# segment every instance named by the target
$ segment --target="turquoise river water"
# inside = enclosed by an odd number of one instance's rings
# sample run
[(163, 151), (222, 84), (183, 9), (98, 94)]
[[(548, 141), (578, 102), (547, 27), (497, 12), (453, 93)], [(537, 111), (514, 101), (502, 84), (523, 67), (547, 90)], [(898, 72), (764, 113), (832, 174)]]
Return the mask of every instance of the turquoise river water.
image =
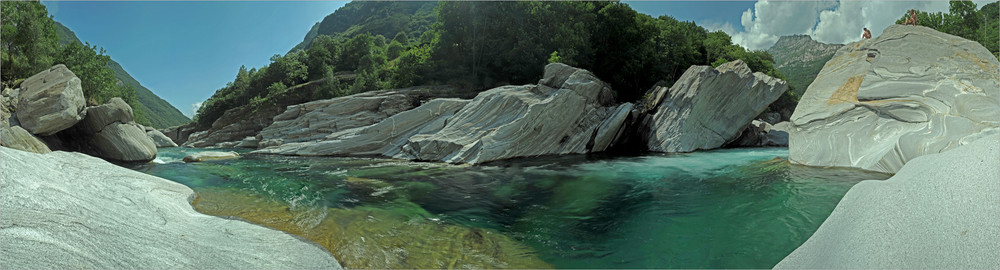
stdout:
[(436, 164), (372, 158), (304, 157), (245, 155), (238, 159), (193, 163), (179, 162), (184, 155), (204, 149), (162, 148), (154, 163), (134, 165), (132, 169), (186, 184), (200, 194), (194, 208), (208, 214), (237, 217), (303, 236), (324, 246), (348, 268), (547, 268), (770, 268), (807, 239), (819, 227), (849, 188), (861, 180), (888, 179), (889, 175), (846, 169), (797, 166), (787, 163), (787, 148), (728, 149), (684, 154), (656, 154), (620, 157), (585, 155), (534, 158), (472, 166)]

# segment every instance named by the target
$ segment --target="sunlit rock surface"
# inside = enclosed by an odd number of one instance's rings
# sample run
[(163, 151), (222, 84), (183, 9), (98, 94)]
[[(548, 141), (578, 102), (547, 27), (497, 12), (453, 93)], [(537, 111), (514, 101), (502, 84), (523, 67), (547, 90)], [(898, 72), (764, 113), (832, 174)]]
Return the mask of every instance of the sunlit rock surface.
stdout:
[(16, 104), (18, 121), (23, 128), (33, 134), (44, 136), (51, 135), (74, 125), (84, 117), (84, 111), (85, 101), (80, 79), (63, 64), (59, 64), (26, 79), (21, 83), (21, 87)]
[(3, 216), (0, 220), (0, 263), (6, 269), (69, 269), (73, 268), (100, 269), (142, 268), (147, 269), (276, 269), (341, 268), (333, 256), (320, 247), (285, 233), (241, 221), (210, 216), (195, 212), (188, 202), (196, 197), (190, 188), (174, 182), (126, 169), (80, 153), (58, 152), (39, 155), (3, 147), (0, 151), (2, 174), (0, 178), (3, 194), (0, 198)]
[(891, 25), (879, 37), (846, 45), (828, 62), (805, 93), (791, 119), (789, 157), (792, 162), (806, 165), (851, 167), (891, 173), (898, 171), (908, 161), (921, 155), (937, 153), (963, 145), (982, 137), (997, 133), (1000, 120), (1000, 77), (997, 59), (979, 43), (920, 26)]
[(775, 268), (813, 269), (822, 268), (855, 269), (996, 269), (1000, 264), (1000, 244), (997, 240), (1000, 230), (1000, 167), (1000, 136), (992, 135), (970, 144), (941, 153), (922, 156), (911, 160), (893, 177), (884, 181), (863, 181), (850, 189), (832, 213), (811, 238), (780, 262)]
[(788, 89), (787, 82), (751, 70), (741, 59), (723, 64), (716, 68), (708, 66), (691, 66), (671, 88), (659, 87), (653, 92), (653, 115), (646, 119), (650, 133), (646, 135), (648, 150), (658, 152), (688, 152), (718, 148), (736, 139), (747, 125)]
[(214, 160), (220, 160), (238, 158), (241, 156), (238, 153), (230, 151), (226, 152), (214, 151), (202, 151), (204, 152), (199, 152), (188, 155), (183, 158), (183, 162), (198, 162)]

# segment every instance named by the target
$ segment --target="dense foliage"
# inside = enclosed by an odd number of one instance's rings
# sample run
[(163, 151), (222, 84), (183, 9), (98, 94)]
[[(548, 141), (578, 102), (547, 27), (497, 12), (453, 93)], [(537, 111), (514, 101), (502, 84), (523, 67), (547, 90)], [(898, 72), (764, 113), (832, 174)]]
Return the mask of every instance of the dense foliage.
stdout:
[[(733, 43), (728, 35), (721, 31), (711, 32), (691, 22), (683, 22), (666, 15), (656, 18), (636, 12), (626, 4), (614, 2), (462, 2), (352, 2), (328, 16), (307, 35), (305, 42), (284, 56), (274, 55), (269, 65), (258, 70), (242, 68), (234, 81), (218, 91), (200, 108), (195, 120), (199, 127), (207, 128), (227, 110), (252, 103), (267, 104), (274, 96), (309, 82), (325, 84), (313, 90), (313, 97), (326, 98), (379, 89), (406, 87), (425, 84), (450, 84), (477, 89), (484, 89), (506, 84), (534, 83), (541, 78), (546, 63), (560, 62), (593, 71), (598, 77), (612, 84), (620, 101), (635, 101), (654, 85), (669, 86), (692, 65), (717, 65), (741, 58), (753, 70), (784, 79), (773, 66), (771, 55), (764, 51), (748, 51)], [(774, 106), (794, 107), (798, 99), (790, 92)]]
[[(918, 25), (929, 27), (942, 32), (958, 36), (978, 42), (1000, 59), (1000, 2), (996, 1), (985, 5), (978, 11), (976, 4), (969, 0), (953, 1), (949, 2), (949, 13), (916, 11)], [(902, 24), (910, 16), (908, 12), (895, 23)]]
[[(138, 101), (134, 89), (119, 83), (112, 70), (108, 67), (109, 57), (105, 55), (103, 50), (89, 44), (71, 43), (60, 44), (55, 23), (48, 14), (45, 6), (35, 1), (3, 1), (0, 5), (0, 19), (3, 23), (0, 49), (2, 49), (2, 79), (6, 82), (12, 82), (29, 77), (50, 67), (55, 64), (63, 63), (80, 78), (85, 99), (89, 105), (99, 105), (114, 97), (120, 97), (133, 107), (137, 107)], [(136, 122), (145, 125), (150, 125), (143, 111), (134, 110)]]

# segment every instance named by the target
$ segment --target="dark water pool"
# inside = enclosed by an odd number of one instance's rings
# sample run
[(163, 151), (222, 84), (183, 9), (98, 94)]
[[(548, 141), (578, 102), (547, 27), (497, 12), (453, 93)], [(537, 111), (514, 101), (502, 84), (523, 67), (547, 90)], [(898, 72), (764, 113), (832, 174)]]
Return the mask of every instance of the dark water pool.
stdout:
[(176, 181), (194, 188), (199, 195), (194, 208), (208, 214), (240, 217), (256, 223), (297, 234), (327, 247), (348, 268), (769, 268), (806, 240), (822, 223), (849, 188), (863, 179), (887, 179), (888, 175), (848, 169), (814, 168), (788, 164), (786, 148), (732, 149), (683, 154), (624, 157), (588, 156), (553, 157), (495, 163), (482, 166), (464, 166), (409, 162), (384, 159), (247, 155), (239, 159), (189, 164), (178, 162), (185, 154), (202, 149), (165, 148), (155, 163), (133, 166), (136, 170)]

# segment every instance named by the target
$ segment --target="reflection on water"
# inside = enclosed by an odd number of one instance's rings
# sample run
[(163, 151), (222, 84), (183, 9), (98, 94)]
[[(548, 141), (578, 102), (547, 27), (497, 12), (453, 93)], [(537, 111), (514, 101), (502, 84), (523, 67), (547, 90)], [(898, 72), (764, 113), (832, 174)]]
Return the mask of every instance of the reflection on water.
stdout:
[(200, 149), (160, 148), (161, 163), (138, 165), (134, 169), (183, 183), (195, 189), (200, 198), (193, 203), (198, 212), (223, 216), (233, 216), (302, 236), (328, 248), (348, 268), (769, 268), (803, 242), (818, 228), (850, 186), (865, 179), (886, 179), (888, 175), (845, 169), (816, 168), (791, 165), (785, 160), (787, 148), (734, 149), (684, 154), (629, 157), (569, 156), (498, 162), (481, 166), (464, 166), (365, 158), (303, 157), (247, 155), (240, 159), (188, 164), (176, 162), (186, 154)]

